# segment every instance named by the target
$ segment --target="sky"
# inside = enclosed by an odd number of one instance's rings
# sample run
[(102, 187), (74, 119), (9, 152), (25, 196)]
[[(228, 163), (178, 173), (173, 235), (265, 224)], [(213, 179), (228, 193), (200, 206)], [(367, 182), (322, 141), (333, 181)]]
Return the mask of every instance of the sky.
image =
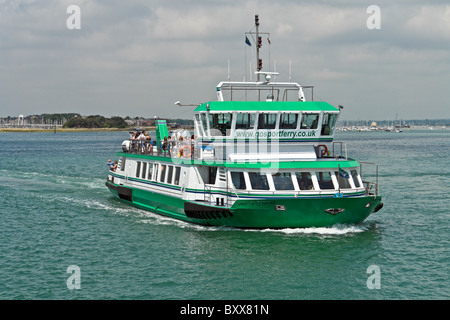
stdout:
[[(85, 115), (182, 118), (190, 119), (194, 108), (174, 105), (175, 100), (185, 104), (198, 104), (216, 99), (216, 85), (221, 81), (250, 79), (250, 60), (255, 58), (254, 48), (245, 44), (245, 32), (254, 31), (254, 15), (259, 14), (260, 32), (269, 32), (271, 45), (263, 38), (263, 71), (279, 71), (278, 81), (294, 81), (304, 85), (314, 85), (314, 99), (345, 106), (340, 120), (442, 119), (450, 117), (450, 2), (446, 0), (337, 0), (333, 1), (315, 0), (129, 0), (0, 0), (0, 117), (49, 113), (78, 113)], [(68, 8), (72, 5), (79, 6), (79, 15)], [(372, 4), (378, 7), (379, 11), (369, 10)]]

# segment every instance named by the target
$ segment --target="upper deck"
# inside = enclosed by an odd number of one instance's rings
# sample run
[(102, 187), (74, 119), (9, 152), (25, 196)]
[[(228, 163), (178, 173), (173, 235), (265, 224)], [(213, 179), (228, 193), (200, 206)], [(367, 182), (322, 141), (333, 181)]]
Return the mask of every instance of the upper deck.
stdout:
[[(237, 144), (242, 141), (259, 143), (265, 140), (269, 143), (307, 143), (332, 142), (334, 135), (335, 127), (341, 110), (325, 102), (315, 101), (306, 101), (305, 94), (302, 86), (293, 82), (271, 82), (271, 73), (257, 72), (265, 75), (267, 81), (251, 82), (220, 82), (217, 86), (217, 101), (203, 103), (195, 109), (194, 114), (195, 134), (202, 140), (209, 143), (226, 139), (228, 143), (232, 141)], [(312, 90), (313, 86), (304, 87)]]
[(235, 142), (244, 141), (252, 141), (283, 142), (308, 143), (329, 142), (333, 140), (335, 128), (340, 111), (339, 109), (325, 102), (279, 101), (214, 101), (200, 105), (194, 112), (195, 132), (199, 139), (211, 141), (223, 139), (231, 139)]

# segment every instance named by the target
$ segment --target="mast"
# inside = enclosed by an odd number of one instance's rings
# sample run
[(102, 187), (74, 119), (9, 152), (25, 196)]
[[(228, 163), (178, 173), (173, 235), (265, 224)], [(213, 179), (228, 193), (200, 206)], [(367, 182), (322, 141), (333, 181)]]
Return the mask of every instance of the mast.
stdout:
[[(259, 16), (257, 13), (255, 16), (255, 32), (249, 31), (251, 32), (246, 32), (245, 35), (250, 35), (253, 40), (253, 36), (256, 36), (256, 68), (257, 82), (261, 81), (260, 80), (260, 76), (259, 71), (263, 70), (262, 63), (262, 59), (260, 56), (260, 49), (262, 46), (262, 35), (267, 35), (267, 38), (269, 42), (270, 33), (264, 32), (260, 32), (259, 29)], [(247, 45), (251, 46), (251, 44), (246, 40)], [(269, 60), (270, 58), (270, 50), (269, 52)]]
[[(260, 35), (259, 37), (259, 17), (257, 13), (255, 16), (256, 40), (257, 40), (256, 51), (256, 55), (257, 67), (257, 71), (260, 71), (262, 68), (262, 59), (259, 58), (259, 50), (262, 44), (262, 40)], [(261, 74), (257, 73), (257, 80), (259, 83), (260, 79), (260, 75)]]

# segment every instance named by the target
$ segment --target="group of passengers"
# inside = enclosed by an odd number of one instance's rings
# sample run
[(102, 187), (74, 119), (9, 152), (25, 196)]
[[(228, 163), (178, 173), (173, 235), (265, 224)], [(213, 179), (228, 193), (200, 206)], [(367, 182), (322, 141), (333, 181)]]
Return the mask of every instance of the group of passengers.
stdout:
[(195, 149), (197, 149), (196, 135), (190, 135), (189, 131), (185, 130), (181, 131), (175, 130), (171, 136), (165, 136), (158, 146), (156, 141), (152, 141), (150, 134), (144, 130), (141, 131), (136, 130), (130, 132), (131, 152), (134, 152), (144, 154), (153, 154), (155, 146), (158, 155), (162, 154), (163, 156), (178, 157), (183, 157), (187, 158), (192, 156)]
[(172, 157), (183, 157), (187, 158), (193, 156), (194, 152), (197, 147), (197, 137), (194, 135), (190, 135), (189, 131), (185, 130), (181, 132), (177, 130), (175, 130), (172, 135), (168, 137), (164, 137), (162, 148), (165, 151)]
[(136, 129), (135, 131), (131, 131), (130, 134), (130, 139), (132, 146), (133, 151), (136, 151), (140, 153), (151, 153), (152, 151), (152, 145), (153, 147), (152, 140), (150, 134), (146, 131), (145, 130), (139, 131)]

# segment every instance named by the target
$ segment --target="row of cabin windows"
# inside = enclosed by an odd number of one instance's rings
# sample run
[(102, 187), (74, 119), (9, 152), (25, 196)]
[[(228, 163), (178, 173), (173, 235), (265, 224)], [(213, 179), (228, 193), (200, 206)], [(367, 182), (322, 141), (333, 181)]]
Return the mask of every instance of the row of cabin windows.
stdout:
[[(354, 187), (359, 188), (363, 186), (356, 170), (350, 170), (350, 174), (343, 170), (332, 172), (327, 171), (305, 172), (279, 172), (270, 174), (255, 172), (231, 172), (231, 177), (233, 184), (236, 189), (244, 190), (248, 189), (255, 190), (269, 190), (271, 189), (269, 180), (271, 179), (275, 190), (327, 190), (348, 189), (352, 188), (351, 180), (353, 181)], [(338, 185), (335, 185), (332, 178), (333, 172), (337, 180)], [(314, 182), (313, 176), (315, 176), (317, 183)], [(247, 173), (248, 179), (244, 178)]]
[[(251, 113), (239, 112), (235, 114), (235, 129), (250, 130), (255, 128), (256, 116), (258, 116), (258, 120), (256, 125), (256, 129), (275, 129), (277, 124), (278, 116), (279, 118), (278, 129), (300, 129), (304, 130), (311, 129), (318, 129), (319, 117), (320, 113), (294, 113), (290, 112), (278, 113)], [(209, 113), (208, 118), (206, 113), (196, 114), (196, 120), (198, 124), (206, 134), (208, 123), (211, 130), (211, 136), (219, 135), (228, 136), (232, 128), (233, 113)], [(321, 135), (332, 135), (332, 131), (336, 123), (338, 113), (323, 113)]]
[(181, 167), (177, 166), (163, 164), (157, 163), (150, 163), (138, 161), (136, 163), (136, 172), (135, 174), (136, 178), (146, 179), (148, 180), (170, 184), (176, 185), (180, 185), (180, 179)]

